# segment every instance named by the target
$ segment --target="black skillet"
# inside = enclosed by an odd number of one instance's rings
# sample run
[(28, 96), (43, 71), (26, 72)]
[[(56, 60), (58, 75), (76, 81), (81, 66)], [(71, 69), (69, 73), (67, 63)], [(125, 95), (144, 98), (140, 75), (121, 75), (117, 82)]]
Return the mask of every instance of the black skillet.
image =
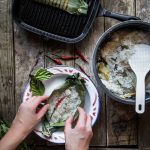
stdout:
[(132, 20), (138, 20), (139, 18), (132, 16), (123, 15), (115, 13), (113, 13), (102, 8), (100, 3), (99, 0), (87, 0), (88, 6), (89, 4), (88, 14), (86, 15), (72, 15), (64, 11), (57, 8), (46, 5), (40, 4), (36, 2), (33, 1), (35, 0), (14, 0), (13, 7), (13, 17), (16, 22), (22, 27), (43, 37), (47, 39), (52, 39), (68, 43), (75, 43), (80, 41), (86, 36), (90, 29), (93, 23), (93, 22), (97, 16), (101, 16), (114, 18), (121, 21)]
[[(108, 29), (99, 39), (96, 45), (96, 47), (94, 51), (93, 60), (93, 65), (92, 63), (94, 75), (96, 79), (97, 83), (99, 87), (102, 87), (107, 94), (109, 96), (113, 99), (118, 101), (122, 103), (129, 104), (135, 104), (135, 98), (125, 99), (122, 98), (116, 95), (108, 89), (105, 86), (100, 79), (98, 75), (98, 69), (97, 65), (98, 59), (99, 58), (101, 49), (103, 45), (107, 43), (111, 38), (111, 35), (116, 32), (120, 30), (127, 29), (139, 29), (150, 33), (150, 23), (143, 22), (139, 20), (134, 20), (130, 21), (125, 21), (118, 24)], [(150, 102), (150, 94), (146, 93), (146, 102)]]

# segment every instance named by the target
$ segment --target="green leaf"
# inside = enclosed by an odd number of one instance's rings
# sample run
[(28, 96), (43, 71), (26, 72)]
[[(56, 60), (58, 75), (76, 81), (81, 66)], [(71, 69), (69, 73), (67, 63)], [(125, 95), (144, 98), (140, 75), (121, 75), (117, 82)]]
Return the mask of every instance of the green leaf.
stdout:
[(43, 122), (42, 123), (42, 134), (47, 137), (51, 137), (52, 134), (57, 131), (62, 130), (60, 129), (64, 128), (65, 122), (61, 122), (57, 123), (51, 125), (47, 119), (45, 115)]
[(124, 49), (129, 49), (129, 46), (127, 45), (121, 45), (121, 48)]
[(44, 83), (43, 85), (42, 81), (36, 79), (34, 76), (30, 75), (31, 78), (30, 83), (30, 90), (31, 90), (33, 95), (36, 96), (42, 96), (44, 94), (45, 88)]
[(78, 15), (83, 14), (87, 14), (88, 8), (88, 4), (83, 0), (68, 0), (66, 3), (66, 0), (56, 0), (58, 1), (52, 0), (34, 0), (37, 2), (42, 3), (48, 5), (52, 5), (50, 6), (56, 7), (65, 11), (66, 11), (71, 14), (75, 14)]
[(36, 73), (35, 75), (30, 75), (31, 78), (30, 83), (30, 89), (32, 92), (34, 96), (40, 96), (44, 94), (45, 88), (44, 83), (43, 85), (42, 81), (47, 80), (54, 74), (48, 71), (46, 71), (48, 70), (44, 68), (40, 68)]
[(47, 137), (50, 137), (52, 134), (51, 130), (53, 130), (53, 127), (50, 126), (50, 124), (47, 119), (45, 115), (42, 123), (42, 134)]
[(29, 150), (29, 148), (27, 144), (25, 143), (21, 143), (19, 147), (18, 146), (18, 150)]
[[(7, 133), (10, 127), (10, 124), (5, 121), (1, 120), (0, 121), (0, 139)], [(18, 150), (30, 150), (29, 146), (24, 142), (22, 143), (21, 144), (17, 149)]]
[(3, 121), (1, 119), (0, 122), (0, 139), (6, 134), (9, 128), (9, 125)]
[(50, 125), (53, 127), (64, 127), (65, 126), (65, 122), (63, 120), (62, 122), (58, 122)]
[(36, 79), (42, 81), (47, 80), (54, 74), (52, 73), (48, 71), (46, 71), (48, 70), (44, 68), (40, 68), (36, 73), (34, 76)]

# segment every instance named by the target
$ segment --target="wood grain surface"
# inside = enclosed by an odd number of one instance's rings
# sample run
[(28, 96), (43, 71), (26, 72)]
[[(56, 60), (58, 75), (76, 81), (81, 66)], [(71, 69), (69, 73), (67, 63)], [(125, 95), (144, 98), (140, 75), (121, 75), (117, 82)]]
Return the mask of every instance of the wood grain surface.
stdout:
[[(9, 121), (12, 121), (21, 102), (21, 94), (29, 78), (29, 74), (34, 72), (38, 67), (51, 67), (57, 65), (46, 56), (51, 56), (54, 52), (60, 56), (66, 55), (67, 56), (76, 56), (75, 50), (80, 50), (86, 56), (90, 63), (86, 63), (79, 59), (71, 61), (62, 61), (63, 65), (72, 66), (80, 69), (77, 64), (83, 67), (85, 71), (90, 77), (98, 88), (92, 69), (92, 57), (97, 40), (105, 30), (119, 22), (114, 19), (99, 17), (97, 17), (90, 31), (85, 39), (77, 44), (66, 44), (52, 40), (46, 41), (34, 34), (24, 30), (14, 23), (12, 27), (13, 20), (12, 22), (11, 11), (12, 1), (2, 0), (0, 2), (0, 84), (0, 118), (4, 118)], [(150, 122), (149, 115), (150, 117), (149, 105), (147, 105), (145, 114), (139, 116), (134, 112), (134, 107), (116, 102), (106, 95), (102, 89), (98, 87), (101, 107), (98, 119), (93, 129), (94, 135), (91, 144), (90, 150), (138, 150), (136, 149), (145, 150), (143, 149), (150, 150)], [(102, 6), (107, 9), (116, 12), (131, 15), (136, 15), (142, 19), (143, 21), (150, 22), (150, 0), (100, 0)], [(46, 150), (50, 149), (61, 150), (65, 150), (64, 145), (58, 145), (47, 142), (38, 137), (36, 134), (32, 133), (26, 140), (33, 149), (40, 150)]]
[(15, 111), (16, 103), (14, 93), (15, 80), (14, 65), (14, 59), (13, 40), (12, 19), (11, 10), (12, 3), (8, 0), (1, 0), (0, 3), (0, 117), (5, 118), (9, 121), (12, 121), (15, 115)]
[[(150, 148), (150, 120), (149, 118), (150, 114), (150, 108), (149, 110), (150, 104), (147, 104), (146, 106), (146, 110), (144, 114), (140, 115), (139, 116), (138, 120), (139, 124), (138, 123), (139, 128), (138, 126), (139, 132), (138, 130), (139, 134), (138, 138), (139, 142), (139, 149), (144, 150), (149, 150)], [(143, 21), (148, 22), (150, 23), (150, 1), (148, 0), (137, 0), (136, 3), (136, 15), (142, 19)]]
[[(139, 150), (136, 148), (98, 148), (92, 147), (94, 148), (90, 147), (89, 150)], [(60, 146), (54, 147), (56, 146), (50, 148), (52, 149), (53, 150), (65, 150), (65, 147)], [(51, 149), (48, 147), (37, 147), (36, 150), (49, 150)]]

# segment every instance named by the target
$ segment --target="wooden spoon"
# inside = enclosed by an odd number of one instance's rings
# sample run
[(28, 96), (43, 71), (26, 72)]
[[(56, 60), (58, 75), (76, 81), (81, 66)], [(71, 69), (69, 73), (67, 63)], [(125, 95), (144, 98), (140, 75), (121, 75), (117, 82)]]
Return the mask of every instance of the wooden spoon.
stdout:
[(135, 107), (136, 112), (140, 114), (143, 113), (144, 113), (145, 109), (145, 78), (150, 69), (150, 46), (145, 44), (136, 44), (133, 48), (133, 50), (136, 52), (130, 57), (129, 62), (129, 63), (132, 69), (136, 75), (137, 80), (136, 87), (136, 109)]

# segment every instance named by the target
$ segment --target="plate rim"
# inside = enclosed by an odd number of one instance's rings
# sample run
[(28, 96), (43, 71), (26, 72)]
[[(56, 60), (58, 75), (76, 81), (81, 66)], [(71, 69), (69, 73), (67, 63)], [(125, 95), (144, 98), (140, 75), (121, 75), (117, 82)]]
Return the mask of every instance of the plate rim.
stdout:
[[(78, 72), (82, 75), (86, 76), (86, 77), (92, 84), (95, 89), (96, 95), (97, 93), (97, 98), (95, 98), (95, 104), (97, 100), (97, 112), (94, 114), (96, 114), (95, 119), (92, 125), (93, 127), (96, 122), (98, 117), (99, 117), (100, 111), (100, 98), (98, 90), (94, 83), (88, 76), (88, 75), (82, 72), (78, 69), (73, 67), (63, 65), (59, 66), (57, 65), (55, 66), (44, 68), (48, 70), (57, 68), (61, 68), (62, 69), (63, 67), (64, 71), (66, 69), (72, 69)], [(60, 144), (64, 144), (65, 142), (65, 138), (64, 141), (60, 141), (54, 140), (49, 139), (41, 135), (41, 133), (38, 133), (41, 131), (37, 131), (35, 127), (35, 129), (33, 131), (41, 138), (50, 142)], [(23, 99), (25, 95), (25, 93), (29, 85), (29, 83), (30, 79), (29, 79), (25, 82), (25, 86), (24, 84), (20, 97), (21, 95), (21, 102), (23, 102)], [(70, 72), (63, 73), (65, 72), (61, 73), (65, 75), (69, 74), (68, 75), (72, 73)], [(41, 67), (37, 69), (43, 68), (44, 67)]]

